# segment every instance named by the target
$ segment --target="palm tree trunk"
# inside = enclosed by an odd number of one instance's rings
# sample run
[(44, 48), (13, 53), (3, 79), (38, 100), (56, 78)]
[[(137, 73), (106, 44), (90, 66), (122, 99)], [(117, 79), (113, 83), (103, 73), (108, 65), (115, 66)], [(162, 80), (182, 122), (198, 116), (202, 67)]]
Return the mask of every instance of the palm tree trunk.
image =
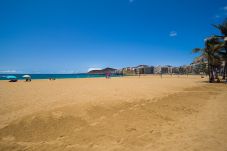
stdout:
[(227, 61), (225, 61), (224, 69), (223, 74), (223, 80), (227, 79), (226, 78), (227, 72)]
[(225, 80), (226, 74), (226, 62), (223, 68), (223, 73), (222, 74), (223, 78), (221, 79)]
[(215, 76), (215, 80), (216, 79), (218, 83), (220, 83), (219, 74), (220, 76), (219, 71), (220, 73), (220, 68), (216, 67), (215, 68), (215, 72), (214, 70), (215, 74), (214, 72)]
[(212, 83), (216, 80), (214, 80), (215, 78), (214, 73), (214, 69), (213, 65), (210, 65), (209, 79), (209, 82)]
[[(208, 56), (208, 71), (209, 79), (209, 83), (213, 83), (214, 79), (213, 72), (213, 68), (211, 64), (210, 63), (210, 59)], [(208, 55), (209, 55), (209, 54), (208, 53)]]
[(209, 61), (209, 58), (208, 61), (208, 71), (209, 81), (211, 84), (211, 69)]
[(209, 67), (209, 82), (212, 83), (212, 68), (210, 64)]
[[(227, 75), (227, 41), (225, 41), (225, 47), (224, 45), (225, 51), (225, 57), (224, 55), (225, 59), (224, 57), (225, 61), (225, 62), (223, 74), (223, 80), (225, 80)], [(225, 36), (226, 36), (226, 35), (225, 34)]]

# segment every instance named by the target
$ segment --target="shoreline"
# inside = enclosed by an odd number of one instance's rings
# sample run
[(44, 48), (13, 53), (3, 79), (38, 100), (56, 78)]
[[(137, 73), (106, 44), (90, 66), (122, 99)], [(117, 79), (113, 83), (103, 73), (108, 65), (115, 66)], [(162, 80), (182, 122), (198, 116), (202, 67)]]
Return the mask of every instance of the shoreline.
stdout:
[[(76, 79), (93, 78), (104, 78), (105, 76), (105, 74), (92, 74), (83, 73), (79, 74), (28, 74), (31, 75), (32, 80), (47, 80), (51, 78), (60, 79)], [(10, 75), (14, 75), (18, 77), (17, 79), (20, 80), (24, 80), (24, 78), (22, 76), (25, 74), (0, 74), (0, 81), (5, 81), (5, 80), (7, 81), (8, 79), (2, 77)], [(111, 76), (113, 77), (121, 77), (121, 75), (114, 74), (114, 75)]]
[[(66, 77), (59, 78), (55, 78), (55, 80), (59, 80), (76, 79), (93, 79), (106, 78), (106, 76), (102, 74), (93, 74), (89, 77), (72, 77), (66, 78), (68, 77), (64, 78)], [(161, 78), (160, 74), (142, 74), (140, 75), (117, 75), (111, 76), (111, 78), (115, 78), (132, 77), (159, 77)], [(202, 75), (182, 75), (172, 74), (174, 75), (168, 74), (163, 74), (162, 77), (164, 78), (166, 77), (171, 78), (192, 77), (199, 77)], [(49, 80), (49, 78), (32, 78), (32, 82), (34, 80)], [(25, 79), (21, 77), (17, 79), (19, 80), (17, 81), (24, 81)], [(9, 79), (0, 79), (0, 81), (9, 81)], [(56, 74), (57, 75), (75, 75), (73, 74)], [(46, 75), (47, 74), (34, 74), (35, 75)], [(25, 74), (19, 74), (21, 76)], [(19, 75), (17, 74), (11, 74), (14, 75)], [(51, 75), (56, 75), (54, 74), (50, 74)], [(3, 75), (7, 75), (9, 74), (5, 74)], [(30, 74), (30, 75), (34, 75), (32, 74)], [(85, 74), (88, 75), (90, 74)], [(49, 75), (48, 73), (47, 76), (48, 75)], [(207, 77), (206, 75), (205, 77)], [(93, 76), (95, 77), (92, 77)]]

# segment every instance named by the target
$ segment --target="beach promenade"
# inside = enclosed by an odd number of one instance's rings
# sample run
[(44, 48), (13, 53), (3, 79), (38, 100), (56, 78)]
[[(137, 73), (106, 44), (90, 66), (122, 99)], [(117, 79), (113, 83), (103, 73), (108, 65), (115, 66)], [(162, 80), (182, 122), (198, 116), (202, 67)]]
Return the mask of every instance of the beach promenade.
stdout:
[(23, 81), (12, 83), (5, 81), (0, 81), (0, 151), (18, 151), (22, 150), (31, 151), (132, 151), (199, 151), (203, 150), (210, 151), (225, 151), (227, 148), (227, 88), (227, 84), (208, 84), (206, 79), (201, 79), (200, 76), (174, 76), (164, 75), (162, 79), (158, 76), (124, 77), (108, 79), (102, 78), (80, 79), (65, 79), (52, 81), (44, 80), (34, 80), (28, 83)]

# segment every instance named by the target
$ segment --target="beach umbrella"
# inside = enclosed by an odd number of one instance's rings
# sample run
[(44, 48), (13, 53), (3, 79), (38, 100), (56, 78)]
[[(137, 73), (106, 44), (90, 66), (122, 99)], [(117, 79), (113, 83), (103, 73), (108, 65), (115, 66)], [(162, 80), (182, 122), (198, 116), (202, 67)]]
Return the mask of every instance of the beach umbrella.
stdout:
[(21, 77), (26, 78), (31, 78), (31, 76), (29, 75), (24, 75)]
[(22, 77), (26, 79), (26, 81), (31, 81), (31, 76), (29, 75), (23, 75)]
[(18, 77), (14, 76), (9, 75), (11, 76), (6, 76), (7, 79), (18, 79), (16, 78)]

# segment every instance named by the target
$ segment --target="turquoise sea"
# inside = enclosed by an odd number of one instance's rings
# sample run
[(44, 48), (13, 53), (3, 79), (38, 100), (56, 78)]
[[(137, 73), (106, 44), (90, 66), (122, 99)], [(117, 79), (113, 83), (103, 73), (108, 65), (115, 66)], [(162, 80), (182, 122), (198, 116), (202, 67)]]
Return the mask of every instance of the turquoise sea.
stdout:
[[(104, 78), (105, 76), (105, 74), (87, 74), (81, 73), (83, 74), (28, 74), (31, 76), (32, 80), (37, 79), (48, 79), (50, 78), (61, 79), (78, 78)], [(5, 77), (11, 75), (15, 76), (20, 80), (25, 79), (21, 77), (26, 74), (0, 74), (0, 80), (9, 80)], [(110, 75), (113, 77), (118, 77), (122, 75), (120, 75), (114, 74)]]

